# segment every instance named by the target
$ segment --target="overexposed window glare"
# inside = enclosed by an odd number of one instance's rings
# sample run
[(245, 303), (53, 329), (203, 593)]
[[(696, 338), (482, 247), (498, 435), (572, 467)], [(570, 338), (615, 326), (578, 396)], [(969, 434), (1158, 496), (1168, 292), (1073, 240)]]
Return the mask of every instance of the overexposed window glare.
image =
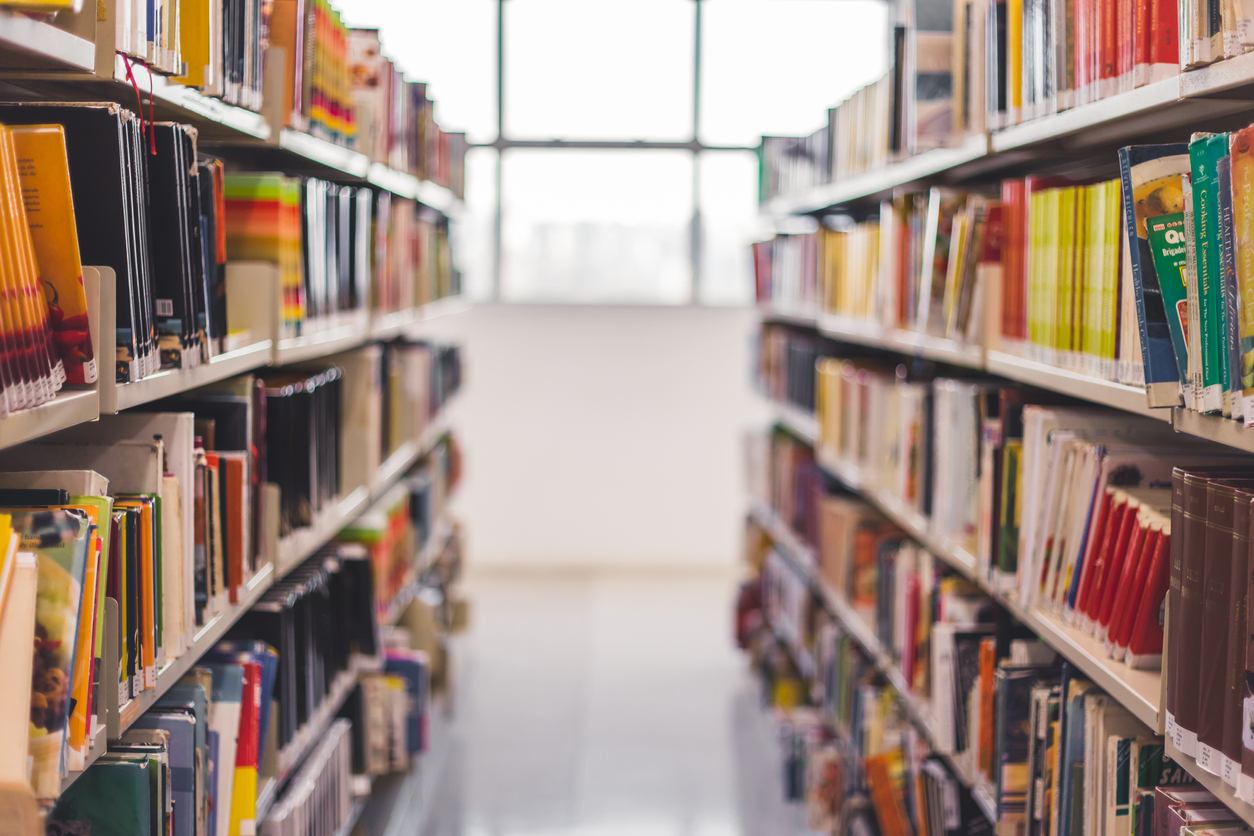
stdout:
[(408, 81), (427, 81), (429, 93), (436, 101), (436, 116), (444, 130), (466, 132), (471, 142), (491, 142), (497, 135), (496, 99), (497, 91), (496, 27), (497, 23), (497, 3), (492, 0), (336, 0), (335, 6), (348, 26), (379, 29), (384, 52), (405, 74)]
[(505, 132), (513, 138), (685, 140), (692, 136), (692, 81), (695, 44), (695, 5), (693, 0), (509, 0), (505, 4)]
[(578, 151), (512, 150), (503, 156), (501, 297), (503, 301), (676, 304), (688, 301), (690, 282), (690, 228), (692, 213), (692, 154), (681, 151)]
[(702, 9), (701, 141), (711, 144), (757, 144), (761, 135), (806, 135), (826, 124), (826, 110), (887, 71), (890, 42), (888, 23), (889, 4), (880, 0), (703, 0)]
[[(497, 10), (504, 8), (504, 140), (692, 141), (694, 108), (699, 110), (698, 140), (709, 145), (756, 147), (762, 135), (804, 135), (824, 126), (827, 109), (886, 72), (889, 53), (889, 7), (885, 0), (700, 0), (700, 102), (696, 96), (697, 0), (335, 0), (348, 25), (381, 29), (385, 50), (411, 81), (428, 81), (442, 129), (466, 131), (472, 143), (497, 141)], [(757, 158), (751, 151), (572, 150), (507, 148), (498, 154), (503, 164), (501, 194), (496, 191), (497, 150), (473, 149), (467, 160), (467, 200), (455, 227), (464, 289), (472, 298), (519, 302), (624, 303), (742, 305), (752, 302), (752, 273), (748, 245), (760, 229), (757, 202)], [(498, 200), (501, 208), (501, 253), (495, 250)], [(694, 263), (693, 215), (700, 208)]]

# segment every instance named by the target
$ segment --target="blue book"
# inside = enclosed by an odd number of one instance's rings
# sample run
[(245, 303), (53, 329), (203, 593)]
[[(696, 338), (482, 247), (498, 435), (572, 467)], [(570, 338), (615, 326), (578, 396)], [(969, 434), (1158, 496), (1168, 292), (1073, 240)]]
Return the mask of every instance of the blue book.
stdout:
[(1072, 672), (1070, 676), (1064, 675), (1064, 708), (1062, 714), (1063, 727), (1060, 731), (1063, 749), (1060, 755), (1062, 764), (1061, 775), (1062, 782), (1059, 811), (1060, 833), (1079, 832), (1072, 829), (1073, 815), (1082, 816), (1083, 804), (1074, 804), (1076, 788), (1082, 795), (1084, 784), (1083, 765), (1085, 753), (1085, 703), (1090, 695), (1101, 692), (1090, 682), (1079, 678)]
[[(206, 787), (217, 787), (219, 768), (220, 734), (214, 730), (207, 731), (208, 759), (206, 763)], [(206, 819), (206, 833), (212, 835), (217, 833), (217, 804), (210, 804)]]
[(174, 803), (174, 836), (195, 836), (195, 817), (196, 796), (195, 792), (196, 734), (197, 723), (194, 717), (184, 712), (160, 713), (148, 712), (137, 719), (132, 727), (139, 729), (157, 729), (169, 732), (169, 746), (168, 751), (171, 787)]
[(407, 693), (410, 698), (410, 709), (407, 721), (407, 751), (412, 755), (424, 751), (427, 744), (425, 730), (426, 705), (429, 680), (429, 663), (425, 654), (416, 651), (388, 650), (384, 669), (386, 673), (400, 676), (405, 680)]
[(1172, 329), (1154, 262), (1145, 222), (1149, 218), (1184, 211), (1180, 176), (1191, 171), (1188, 144), (1176, 143), (1163, 145), (1129, 146), (1120, 149), (1119, 154), (1128, 253), (1130, 258), (1148, 404), (1152, 407), (1173, 407), (1181, 404), (1181, 368), (1187, 368), (1187, 358), (1178, 357), (1173, 346)]

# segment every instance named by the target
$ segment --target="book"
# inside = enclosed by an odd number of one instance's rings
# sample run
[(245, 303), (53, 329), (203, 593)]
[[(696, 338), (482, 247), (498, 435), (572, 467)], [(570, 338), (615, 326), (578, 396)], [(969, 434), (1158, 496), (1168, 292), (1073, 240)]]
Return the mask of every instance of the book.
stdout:
[(1180, 144), (1126, 147), (1119, 151), (1128, 255), (1131, 259), (1147, 395), (1151, 406), (1175, 406), (1181, 402), (1179, 372), (1172, 348), (1171, 333), (1159, 279), (1147, 237), (1146, 224), (1148, 219), (1182, 211), (1183, 200), (1179, 176), (1189, 171), (1188, 147)]

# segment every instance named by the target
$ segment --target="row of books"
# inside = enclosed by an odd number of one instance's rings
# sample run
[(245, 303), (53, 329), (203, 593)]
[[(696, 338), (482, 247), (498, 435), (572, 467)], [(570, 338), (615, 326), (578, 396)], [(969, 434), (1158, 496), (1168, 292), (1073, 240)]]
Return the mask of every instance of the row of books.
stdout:
[[(149, 412), (127, 412), (7, 450), (0, 462), (0, 484), (10, 491), (10, 504), (69, 509), (23, 515), (23, 525), (56, 524), (47, 536), (66, 550), (64, 578), (83, 595), (66, 593), (80, 617), (59, 622), (63, 653), (81, 645), (96, 663), (75, 670), (71, 655), (57, 661), (61, 693), (41, 723), (51, 747), (38, 761), (31, 780), (39, 797), (55, 797), (62, 775), (83, 765), (101, 709), (93, 704), (92, 679), (117, 690), (120, 706), (157, 687), (157, 672), (185, 652), (199, 629), (240, 601), (246, 584), (268, 563), (277, 559), (279, 536), (307, 528), (346, 491), (340, 477), (346, 459), (343, 372), (333, 367), (309, 372), (248, 375), (151, 405)], [(419, 473), (427, 531), (458, 474), (457, 448), (448, 441), (428, 459), (434, 463)], [(119, 625), (115, 646), (104, 641), (104, 598), (117, 601)], [(117, 659), (116, 681), (106, 682), (100, 666), (108, 657)], [(81, 722), (68, 722), (67, 696), (72, 693)], [(425, 380), (413, 380), (412, 395), (426, 395)], [(434, 507), (428, 495), (438, 489)]]
[(865, 489), (884, 493), (903, 509), (920, 515), (932, 536), (974, 556), (979, 572), (998, 588), (1014, 592), (1022, 605), (1038, 608), (1099, 639), (1110, 657), (1134, 667), (1159, 667), (1163, 635), (1158, 615), (1166, 591), (1171, 522), (1166, 495), (1174, 469), (1230, 460), (1230, 453), (1201, 442), (1182, 442), (1160, 421), (1089, 407), (1067, 406), (1062, 396), (1034, 395), (1021, 388), (983, 381), (900, 378), (892, 368), (827, 358), (820, 362), (819, 459), (856, 475)]
[(370, 484), (378, 470), (393, 456), (423, 442), (440, 412), (461, 387), (461, 357), (458, 347), (399, 339), (340, 355), (336, 361), (347, 373), (344, 405), (345, 437), (341, 460), (344, 470), (342, 484), (346, 492)]
[[(816, 551), (820, 567), (813, 576), (762, 532), (750, 528), (749, 560), (755, 576), (741, 590), (737, 611), (738, 641), (752, 650), (766, 678), (770, 703), (787, 711), (794, 738), (784, 761), (786, 796), (806, 800), (812, 829), (824, 830), (855, 817), (866, 817), (882, 833), (937, 832), (976, 833), (1007, 825), (1027, 833), (1162, 833), (1194, 823), (1245, 833), (1240, 818), (1165, 756), (1163, 742), (1126, 710), (1015, 624), (971, 583), (954, 576), (924, 550), (905, 541), (877, 512), (854, 497), (828, 495), (821, 501), (839, 510), (844, 520), (824, 519)], [(864, 622), (857, 634), (873, 633), (897, 677), (886, 684), (884, 662), (869, 657), (850, 633), (849, 617)], [(830, 564), (859, 565), (860, 580), (844, 590), (828, 582)], [(934, 795), (942, 786), (949, 794), (947, 814), (938, 816)], [(845, 600), (854, 614), (831, 612), (831, 597)], [(972, 787), (992, 798), (980, 808), (971, 799)]]
[(804, 330), (780, 325), (764, 324), (760, 330), (759, 338), (755, 343), (752, 376), (760, 391), (772, 400), (789, 403), (808, 413), (814, 412), (816, 395), (814, 370), (816, 362), (823, 354), (825, 341)]
[[(354, 800), (353, 775), (370, 776), (408, 769), (411, 757), (425, 749), (427, 720), (431, 708), (430, 665), (426, 653), (412, 648), (408, 631), (391, 629), (377, 620), (371, 562), (351, 547), (331, 544), (282, 580), (231, 628), (230, 634), (130, 727), (52, 806), (47, 818), (64, 833), (88, 826), (92, 832), (163, 833), (186, 836), (202, 833), (333, 834), (349, 819)], [(260, 809), (265, 819), (256, 821), (262, 794), (275, 799)], [(302, 761), (292, 759), (294, 744), (306, 751)]]
[(375, 582), (374, 599), (381, 614), (389, 612), (405, 592), (410, 591), (428, 567), (415, 564), (414, 555), (429, 552), (436, 536), (435, 525), (444, 515), (448, 500), (461, 478), (461, 463), (459, 449), (453, 436), (445, 436), (410, 473), (371, 507), (339, 533), (338, 542), (353, 545), (370, 558)]
[[(6, 202), (14, 242), (13, 305), (3, 313), (6, 347), (0, 369), (4, 410), (36, 405), (51, 398), (63, 382), (93, 383), (98, 376), (82, 274), (82, 263), (112, 268), (117, 278), (115, 379), (129, 383), (166, 369), (186, 369), (208, 362), (213, 356), (260, 338), (252, 329), (267, 328), (250, 309), (267, 309), (269, 288), (238, 283), (228, 299), (227, 261), (260, 260), (276, 264), (282, 292), (283, 334), (290, 336), (340, 323), (346, 313), (405, 309), (460, 291), (460, 281), (449, 256), (446, 226), (435, 217), (418, 217), (417, 205), (368, 189), (268, 174), (225, 174), (221, 160), (197, 154), (194, 129), (166, 122), (144, 129), (138, 117), (115, 105), (0, 104), (0, 120), (15, 127), (5, 133), (10, 175), (0, 184), (14, 198), (25, 193), (25, 212), (17, 213), (15, 199)], [(15, 153), (36, 162), (18, 172)]]
[[(292, 128), (365, 153), (371, 160), (447, 187), (463, 198), (466, 135), (442, 131), (434, 119), (434, 102), (424, 82), (409, 82), (382, 53), (378, 30), (349, 28), (329, 0), (277, 0), (272, 5), (258, 0), (119, 0), (115, 13), (115, 44), (124, 57), (128, 79), (138, 76), (133, 62), (230, 104), (262, 112), (264, 89), (278, 89), (282, 97), (279, 127)], [(267, 88), (266, 76), (277, 76), (278, 85)], [(63, 4), (20, 4), (25, 8), (43, 5), (59, 9)]]
[(350, 29), (349, 34), (349, 54), (354, 110), (357, 126), (356, 148), (374, 161), (400, 171), (411, 171), (423, 179), (436, 182), (449, 188), (457, 197), (464, 197), (464, 161), (467, 143), (465, 133), (451, 133), (440, 130), (434, 119), (435, 104), (425, 82), (406, 82), (401, 71), (383, 52), (378, 30)]
[(892, 33), (888, 73), (828, 110), (826, 126), (805, 137), (764, 137), (761, 146), (760, 199), (765, 202), (778, 195), (796, 195), (933, 148), (960, 144), (967, 137), (1056, 113), (1177, 75), (1181, 71), (1246, 52), (1242, 13), (1196, 0), (1141, 0), (1120, 4), (1090, 0), (965, 0), (952, 4), (935, 0), (915, 0)]

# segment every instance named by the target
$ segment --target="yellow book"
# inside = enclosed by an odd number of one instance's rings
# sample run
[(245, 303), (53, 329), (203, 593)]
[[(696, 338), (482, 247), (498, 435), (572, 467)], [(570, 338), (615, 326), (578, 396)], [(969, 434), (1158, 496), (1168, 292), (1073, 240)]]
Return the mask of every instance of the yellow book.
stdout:
[(1028, 217), (1028, 250), (1026, 264), (1028, 281), (1027, 296), (1027, 320), (1028, 340), (1031, 345), (1038, 346), (1042, 344), (1041, 325), (1041, 277), (1043, 257), (1042, 229), (1045, 210), (1045, 199), (1043, 191), (1032, 191), (1029, 196)]
[(88, 384), (95, 382), (98, 376), (97, 362), (93, 352), (65, 143), (64, 130), (61, 125), (36, 125), (10, 128), (16, 153), (26, 219), (39, 271), (40, 284), (48, 309), (53, 338), (69, 383)]
[(1017, 123), (1021, 117), (1023, 86), (1022, 68), (1023, 64), (1023, 0), (1007, 0), (1006, 42), (1007, 46), (1007, 99), (1008, 117), (1011, 123)]
[[(80, 607), (79, 627), (76, 645), (74, 669), (71, 684), (73, 707), (68, 720), (70, 767), (76, 769), (83, 768), (90, 723), (88, 713), (93, 664), (97, 598), (102, 553), (98, 522), (98, 509), (90, 506), (84, 506), (79, 509), (87, 513), (96, 529), (91, 538), (88, 553), (87, 566)], [(4, 533), (0, 530), (0, 543)]]
[(1084, 187), (1085, 218), (1082, 240), (1083, 255), (1081, 261), (1083, 271), (1081, 283), (1083, 298), (1083, 310), (1080, 334), (1079, 350), (1083, 356), (1084, 368), (1087, 374), (1097, 374), (1095, 363), (1100, 356), (1102, 290), (1104, 279), (1102, 271), (1106, 242), (1104, 231), (1105, 217), (1105, 182)]
[(1123, 208), (1121, 180), (1116, 179), (1106, 182), (1104, 236), (1106, 244), (1104, 251), (1102, 302), (1101, 316), (1103, 337), (1103, 347), (1102, 354), (1108, 365), (1104, 376), (1113, 377), (1117, 358), (1119, 300), (1124, 238), (1122, 231)]
[(1073, 348), (1075, 312), (1075, 250), (1076, 224), (1080, 217), (1076, 187), (1061, 187), (1058, 191), (1058, 236), (1056, 278), (1054, 302), (1055, 320), (1054, 347), (1060, 354), (1058, 362), (1063, 362), (1062, 357)]
[(208, 0), (180, 0), (179, 17), (179, 43), (186, 74), (175, 76), (172, 80), (185, 86), (204, 87), (212, 78), (212, 68), (210, 54), (210, 32), (215, 23), (210, 18), (210, 5)]

